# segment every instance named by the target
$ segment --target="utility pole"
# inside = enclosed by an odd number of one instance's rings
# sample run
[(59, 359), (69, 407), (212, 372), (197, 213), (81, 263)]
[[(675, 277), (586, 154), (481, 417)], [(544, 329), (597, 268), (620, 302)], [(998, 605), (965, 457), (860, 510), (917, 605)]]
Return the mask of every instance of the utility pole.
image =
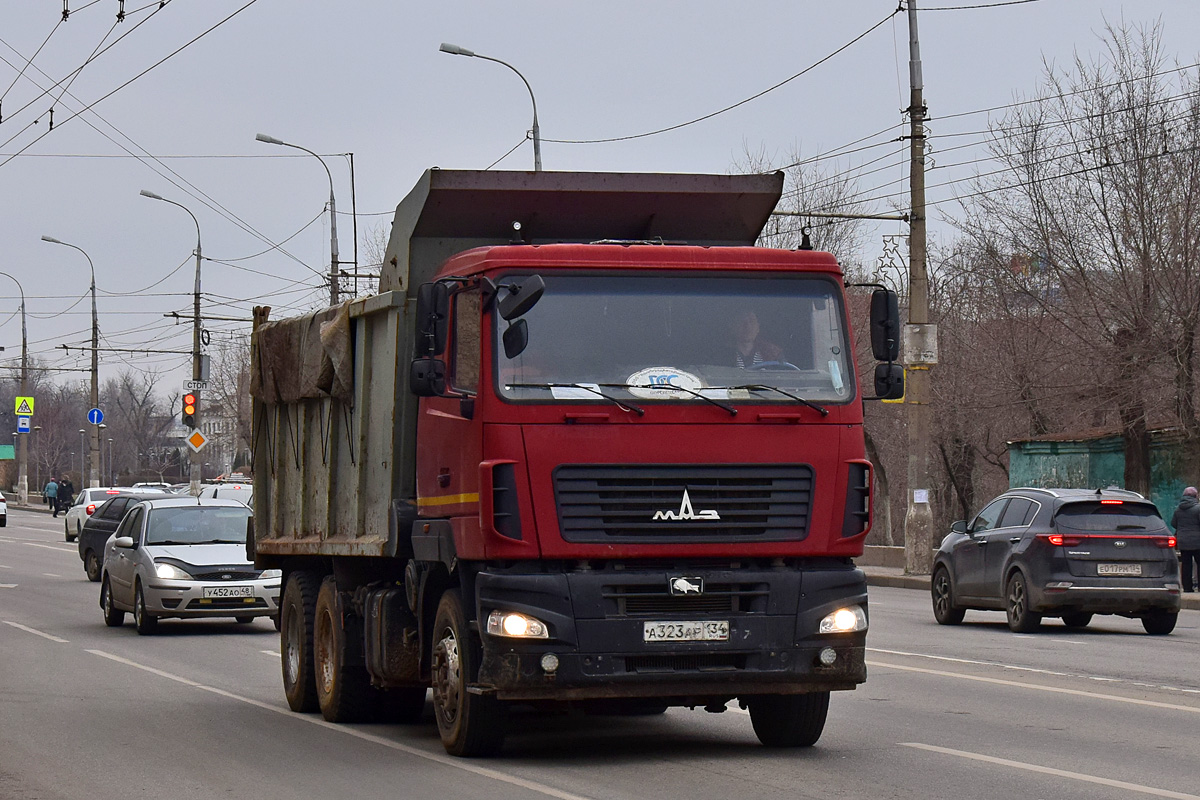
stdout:
[[(99, 408), (98, 391), (98, 366), (99, 336), (95, 278), (93, 269), (91, 282), (92, 324), (91, 381), (90, 392), (91, 408)], [(99, 432), (97, 424), (90, 424), (89, 463), (87, 487), (95, 488), (100, 486), (99, 477), (100, 472), (99, 461)]]
[[(28, 434), (24, 432), (19, 432), (18, 439), (18, 459), (19, 465), (18, 492), (19, 504), (23, 506), (28, 505)], [(10, 278), (16, 282), (19, 288), (21, 296), (20, 310), (22, 322), (21, 386), (20, 391), (21, 396), (28, 396), (28, 361), (26, 315), (25, 297), (21, 283), (13, 276), (7, 273), (0, 272), (0, 274)]]
[(918, 34), (916, 0), (908, 0), (908, 13), (910, 40), (910, 188), (911, 192), (909, 282), (909, 320), (904, 332), (904, 354), (907, 370), (905, 394), (908, 427), (908, 491), (905, 524), (905, 571), (909, 574), (929, 574), (932, 566), (932, 539), (933, 517), (930, 502), (930, 370), (937, 360), (936, 326), (929, 324), (925, 179), (925, 148), (923, 83)]

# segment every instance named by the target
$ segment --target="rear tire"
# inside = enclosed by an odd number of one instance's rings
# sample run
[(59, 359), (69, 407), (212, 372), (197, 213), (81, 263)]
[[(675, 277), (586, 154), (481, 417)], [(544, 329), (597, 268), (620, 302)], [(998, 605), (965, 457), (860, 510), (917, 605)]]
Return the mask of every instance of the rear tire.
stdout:
[(769, 747), (810, 747), (820, 739), (826, 721), (830, 696), (828, 691), (794, 695), (763, 695), (749, 698), (748, 708), (755, 734), (763, 745)]
[(64, 520), (64, 529), (65, 541), (70, 542), (74, 542), (76, 537), (71, 534), (69, 527), (69, 523)]
[(348, 665), (349, 648), (343, 620), (345, 615), (339, 599), (335, 579), (328, 575), (320, 586), (315, 606), (315, 618), (313, 634), (313, 658), (316, 694), (322, 715), (329, 722), (342, 723), (363, 721), (370, 716), (373, 694), (369, 675), (364, 667)]
[(105, 624), (109, 627), (119, 627), (123, 625), (125, 615), (124, 611), (117, 608), (113, 603), (110, 583), (108, 579), (104, 578), (101, 589), (100, 603), (103, 613)]
[(280, 610), (281, 620), (281, 663), (285, 694), (290, 708), (296, 712), (313, 712), (319, 709), (314, 676), (313, 657), (313, 633), (316, 601), (320, 579), (316, 574), (308, 571), (296, 571), (289, 575)]
[(1146, 613), (1142, 618), (1142, 624), (1147, 633), (1153, 635), (1166, 635), (1171, 633), (1176, 625), (1178, 613), (1157, 609)]
[(151, 635), (156, 632), (158, 624), (158, 619), (149, 613), (146, 608), (143, 590), (139, 580), (135, 585), (134, 619), (136, 628), (139, 635)]
[(931, 591), (934, 615), (937, 622), (942, 625), (958, 625), (963, 621), (965, 614), (965, 609), (958, 607), (954, 604), (953, 588), (949, 572), (943, 565), (936, 570), (931, 583)]
[(1080, 629), (1087, 627), (1094, 615), (1092, 613), (1080, 612), (1073, 612), (1075, 613), (1063, 614), (1062, 619), (1063, 623), (1066, 627)]
[(468, 693), (468, 687), (477, 676), (482, 648), (469, 630), (459, 590), (451, 589), (443, 595), (438, 607), (433, 628), (431, 661), (434, 712), (441, 740), (447, 752), (453, 755), (471, 757), (493, 755), (501, 749), (505, 735), (507, 707), (492, 695)]
[(89, 580), (93, 582), (97, 582), (101, 579), (102, 567), (99, 557), (94, 550), (88, 550), (85, 556), (84, 564), (85, 572)]
[(1011, 631), (1018, 633), (1030, 633), (1035, 632), (1041, 627), (1042, 615), (1029, 610), (1029, 599), (1026, 581), (1022, 573), (1016, 572), (1009, 578), (1006, 594), (1006, 608), (1008, 625)]

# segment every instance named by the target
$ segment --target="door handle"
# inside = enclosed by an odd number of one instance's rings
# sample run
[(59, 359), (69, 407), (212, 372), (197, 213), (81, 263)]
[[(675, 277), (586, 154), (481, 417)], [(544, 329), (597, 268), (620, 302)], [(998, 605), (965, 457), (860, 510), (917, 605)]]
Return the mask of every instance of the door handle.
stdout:
[(1012, 537), (1008, 540), (1010, 544), (1015, 544), (1021, 541), (1021, 537)]
[(987, 545), (988, 541), (986, 538), (981, 538), (977, 541), (976, 545), (981, 547)]

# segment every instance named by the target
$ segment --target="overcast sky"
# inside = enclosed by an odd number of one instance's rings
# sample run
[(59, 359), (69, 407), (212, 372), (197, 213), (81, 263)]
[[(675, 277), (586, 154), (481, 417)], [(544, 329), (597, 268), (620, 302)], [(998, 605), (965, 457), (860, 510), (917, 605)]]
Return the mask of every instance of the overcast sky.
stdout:
[[(860, 186), (880, 213), (892, 210), (886, 195), (905, 193), (903, 143), (881, 144), (900, 134), (901, 109), (908, 104), (908, 21), (893, 0), (807, 0), (539, 2), (397, 2), (393, 0), (173, 0), (165, 5), (126, 0), (124, 21), (117, 22), (118, 0), (69, 0), (65, 23), (61, 0), (0, 0), (0, 270), (16, 276), (26, 290), (30, 354), (63, 371), (62, 380), (87, 379), (88, 354), (58, 346), (87, 344), (90, 336), (89, 263), (78, 251), (40, 241), (44, 234), (82, 247), (95, 263), (102, 347), (188, 352), (192, 328), (162, 315), (191, 312), (196, 228), (184, 210), (138, 195), (143, 188), (186, 206), (199, 220), (204, 256), (203, 315), (246, 319), (205, 322), (215, 344), (235, 329), (248, 330), (251, 306), (271, 305), (275, 317), (315, 307), (329, 299), (319, 274), (329, 271), (328, 178), (315, 157), (254, 141), (260, 131), (325, 155), (335, 183), (341, 259), (354, 257), (349, 152), (353, 155), (359, 241), (389, 223), (396, 205), (428, 167), (485, 169), (516, 147), (495, 169), (533, 169), (530, 96), (518, 77), (499, 64), (437, 52), (444, 41), (507, 61), (523, 73), (536, 94), (546, 170), (727, 173), (749, 149), (783, 163), (794, 150), (809, 158), (861, 140), (872, 148), (847, 155), (836, 166), (860, 168)], [(962, 191), (981, 149), (989, 115), (981, 112), (1036, 93), (1047, 60), (1066, 69), (1077, 52), (1090, 58), (1099, 52), (1104, 23), (1163, 24), (1165, 50), (1183, 66), (1200, 62), (1200, 3), (1183, 0), (1042, 0), (960, 10), (951, 7), (993, 5), (997, 0), (920, 0), (920, 39), (933, 144), (930, 201), (947, 200)], [(160, 371), (166, 389), (191, 376), (188, 355), (101, 353), (102, 379), (124, 368)], [(16, 285), (0, 275), (0, 364), (19, 363), (20, 331)], [(630, 137), (687, 122), (745, 100), (804, 70), (883, 22), (844, 51), (785, 85), (713, 118), (661, 134), (592, 145), (554, 142)], [(871, 229), (875, 249), (884, 235), (904, 232), (898, 222)], [(956, 211), (945, 201), (931, 215)]]

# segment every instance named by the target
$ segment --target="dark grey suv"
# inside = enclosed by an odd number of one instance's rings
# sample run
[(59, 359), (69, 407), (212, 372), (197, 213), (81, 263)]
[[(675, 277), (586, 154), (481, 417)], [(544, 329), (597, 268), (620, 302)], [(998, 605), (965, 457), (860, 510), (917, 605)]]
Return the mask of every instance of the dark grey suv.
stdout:
[(956, 521), (935, 555), (931, 587), (934, 615), (940, 625), (960, 624), (967, 609), (1004, 610), (1012, 632), (1035, 632), (1045, 616), (1060, 617), (1068, 627), (1085, 627), (1095, 614), (1114, 614), (1140, 619), (1148, 634), (1165, 635), (1174, 629), (1181, 601), (1176, 541), (1154, 505), (1137, 493), (1116, 489), (1095, 490), (1022, 488), (1010, 490), (986, 505), (972, 521)]

